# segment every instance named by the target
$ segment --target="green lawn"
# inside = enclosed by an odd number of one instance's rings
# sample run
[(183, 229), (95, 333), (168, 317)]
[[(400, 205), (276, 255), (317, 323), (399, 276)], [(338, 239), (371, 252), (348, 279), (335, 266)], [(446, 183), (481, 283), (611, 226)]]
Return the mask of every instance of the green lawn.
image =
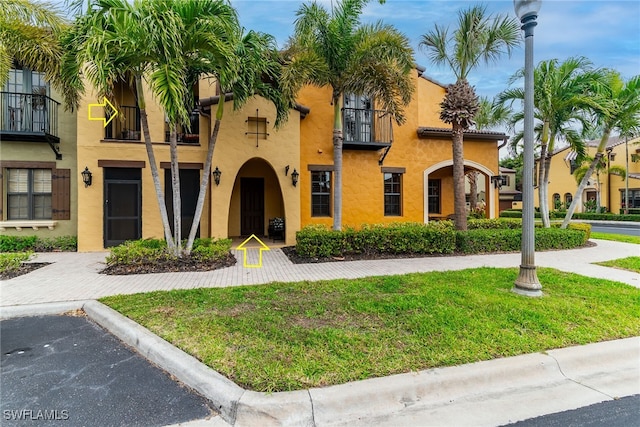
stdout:
[(172, 291), (109, 297), (101, 300), (202, 361), (245, 388), (270, 392), (318, 387), (434, 367), (460, 364), (618, 338), (640, 335), (640, 290), (624, 284), (541, 268), (537, 272), (545, 295), (540, 298), (523, 297), (510, 291), (518, 273), (517, 269), (480, 268), (460, 271), (436, 272), (346, 280), (270, 284), (266, 285)]
[(640, 236), (633, 236), (618, 234), (613, 234), (598, 232), (591, 232), (590, 238), (596, 239), (607, 240), (622, 242), (629, 243), (640, 244)]
[(619, 259), (601, 262), (595, 264), (611, 267), (632, 271), (640, 273), (640, 257), (631, 256), (633, 257), (628, 257)]

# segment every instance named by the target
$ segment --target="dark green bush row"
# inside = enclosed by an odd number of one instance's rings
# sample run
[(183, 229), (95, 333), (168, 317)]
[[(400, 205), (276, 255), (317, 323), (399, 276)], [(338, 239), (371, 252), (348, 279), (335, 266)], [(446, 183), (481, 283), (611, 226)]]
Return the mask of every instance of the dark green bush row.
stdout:
[[(499, 216), (502, 218), (522, 218), (522, 211), (519, 209), (511, 209), (502, 211), (501, 211)], [(566, 212), (556, 211), (550, 211), (549, 214), (550, 219), (562, 219), (566, 216)], [(539, 211), (534, 211), (534, 218), (541, 218), (541, 215)], [(575, 218), (575, 213), (574, 216)]]
[[(519, 251), (521, 248), (521, 230), (511, 229), (473, 229), (475, 230), (461, 231), (456, 232), (456, 250), (461, 253), (468, 254), (499, 252), (508, 252)], [(575, 248), (584, 245), (588, 239), (588, 233), (582, 230), (572, 228), (564, 230), (556, 227), (551, 228), (535, 228), (535, 250), (566, 249)]]
[[(128, 241), (118, 246), (111, 248), (110, 254), (106, 257), (106, 262), (108, 266), (119, 265), (141, 265), (155, 263), (164, 263), (174, 261), (178, 258), (168, 252), (166, 242), (158, 239), (142, 239), (144, 240)], [(201, 239), (196, 239), (191, 253), (191, 259), (204, 262), (219, 260), (223, 258), (229, 253), (231, 246), (231, 239), (219, 239), (203, 238)]]
[(77, 240), (76, 236), (63, 236), (48, 238), (40, 238), (36, 236), (4, 236), (0, 235), (0, 252), (23, 252), (27, 251), (40, 252), (63, 251), (77, 251)]
[[(410, 223), (385, 225), (366, 225), (360, 230), (348, 229), (344, 231), (334, 231), (321, 226), (310, 226), (304, 228), (296, 234), (296, 250), (299, 256), (314, 258), (358, 254), (372, 255), (379, 254), (433, 254), (507, 252), (521, 250), (521, 222), (516, 220), (491, 219), (493, 220), (470, 220), (467, 232), (455, 231), (451, 221), (434, 222), (427, 224)], [(563, 249), (583, 246), (590, 237), (590, 224), (571, 224), (567, 230), (560, 229), (558, 225), (548, 229), (536, 228), (536, 250)]]
[(364, 254), (368, 255), (381, 254), (442, 254), (453, 253), (455, 249), (455, 234), (451, 221), (443, 221), (426, 224), (412, 223), (401, 223), (385, 225), (365, 225), (359, 231), (351, 228), (341, 231), (334, 231), (321, 226), (309, 226), (296, 233), (296, 251), (300, 256), (309, 257), (326, 257), (350, 254)]
[[(623, 221), (631, 221), (640, 222), (640, 214), (625, 214), (597, 213), (574, 213), (572, 217), (573, 219), (594, 220)], [(521, 218), (522, 214), (521, 210), (511, 209), (513, 210), (505, 210), (499, 213), (501, 218)], [(564, 219), (566, 215), (566, 212), (552, 211), (550, 213), (550, 219)], [(536, 211), (534, 214), (536, 218), (541, 218), (540, 213)]]
[(573, 219), (594, 220), (620, 221), (629, 221), (640, 222), (640, 214), (609, 214), (603, 213), (599, 214), (595, 213), (576, 213), (573, 215)]

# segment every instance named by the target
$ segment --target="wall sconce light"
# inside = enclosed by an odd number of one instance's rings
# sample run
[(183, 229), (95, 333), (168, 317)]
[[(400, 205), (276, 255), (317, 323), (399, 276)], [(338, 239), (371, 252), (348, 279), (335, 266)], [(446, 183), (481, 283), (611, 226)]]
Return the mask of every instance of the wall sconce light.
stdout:
[(294, 167), (294, 171), (292, 173), (292, 183), (294, 187), (297, 186), (298, 181), (299, 177), (299, 174), (295, 168)]
[(285, 167), (285, 176), (289, 175), (288, 174), (288, 170), (289, 172), (290, 167), (291, 166), (287, 165)]
[(222, 172), (219, 170), (217, 166), (216, 166), (215, 170), (212, 173), (214, 180), (214, 181), (217, 186), (219, 185)]
[(85, 167), (85, 170), (81, 172), (83, 182), (85, 186), (85, 188), (92, 185), (92, 172), (88, 170), (88, 167)]
[(496, 175), (498, 176), (492, 176), (491, 179), (494, 185), (494, 188), (501, 189), (504, 181), (504, 176), (500, 175)]

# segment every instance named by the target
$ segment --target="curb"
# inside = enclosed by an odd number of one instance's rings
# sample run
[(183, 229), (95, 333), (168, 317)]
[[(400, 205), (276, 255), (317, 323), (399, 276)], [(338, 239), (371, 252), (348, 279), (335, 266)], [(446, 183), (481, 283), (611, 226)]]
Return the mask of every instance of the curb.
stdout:
[(29, 317), (51, 315), (59, 315), (70, 311), (82, 309), (85, 304), (91, 300), (79, 300), (77, 301), (60, 302), (10, 306), (0, 306), (0, 319), (2, 320), (14, 317)]
[[(290, 426), (431, 424), (480, 425), (504, 424), (540, 414), (541, 407), (529, 404), (538, 400), (551, 401), (543, 410), (551, 413), (625, 396), (640, 393), (640, 337), (591, 344), (457, 366), (431, 369), (319, 388), (289, 392), (264, 393), (245, 390), (217, 372), (114, 310), (94, 300), (2, 308), (2, 319), (30, 315), (58, 314), (83, 307), (88, 317), (142, 354), (146, 358), (213, 402), (225, 421), (233, 426), (272, 425)], [(511, 412), (503, 411), (508, 406)]]

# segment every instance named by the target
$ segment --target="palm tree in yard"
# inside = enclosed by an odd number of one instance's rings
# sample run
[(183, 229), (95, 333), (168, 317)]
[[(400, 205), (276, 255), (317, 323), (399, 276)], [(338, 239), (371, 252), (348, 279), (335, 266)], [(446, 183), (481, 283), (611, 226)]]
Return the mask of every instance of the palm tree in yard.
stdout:
[(344, 94), (368, 95), (400, 124), (405, 120), (403, 109), (410, 102), (413, 92), (413, 87), (410, 74), (414, 66), (413, 52), (408, 39), (394, 28), (385, 24), (361, 25), (359, 18), (369, 0), (344, 0), (332, 4), (330, 11), (316, 2), (304, 4), (298, 9), (294, 33), (289, 51), (288, 63), (283, 77), (289, 93), (296, 93), (304, 85), (328, 86), (332, 89), (331, 101), (334, 108), (333, 127), (334, 180), (333, 229), (338, 230), (342, 228), (342, 154), (343, 138), (342, 107)]
[[(132, 3), (126, 0), (93, 0), (89, 5), (87, 13), (76, 20), (76, 24), (64, 39), (67, 50), (63, 63), (63, 72), (69, 86), (75, 88), (75, 98), (70, 101), (78, 103), (78, 95), (85, 89), (79, 73), (81, 67), (87, 80), (96, 88), (99, 97), (111, 97), (114, 85), (123, 80), (132, 86), (140, 112), (141, 123), (166, 241), (170, 251), (179, 257), (183, 252), (181, 231), (180, 190), (176, 130), (178, 125), (188, 126), (190, 88), (201, 74), (212, 75), (221, 90), (235, 90), (237, 95), (236, 105), (241, 105), (251, 94), (260, 92), (261, 84), (256, 76), (269, 76), (274, 80), (279, 69), (272, 65), (275, 61), (268, 39), (251, 33), (243, 38), (235, 10), (224, 0), (136, 0)], [(145, 79), (169, 121), (174, 220), (172, 233), (150, 135), (146, 109)], [(211, 135), (196, 208), (196, 214), (184, 252), (188, 254), (191, 250), (201, 215), (211, 167), (213, 151), (225, 102), (220, 102), (216, 114), (216, 122)], [(286, 102), (280, 102), (279, 117), (283, 116), (280, 109)]]
[(595, 155), (578, 187), (562, 224), (562, 229), (567, 227), (590, 177), (601, 162), (610, 136), (613, 131), (618, 131), (622, 134), (626, 134), (631, 129), (637, 129), (640, 125), (640, 75), (633, 77), (625, 82), (618, 72), (610, 70), (606, 73), (604, 83), (596, 86), (594, 90), (594, 99), (596, 103), (594, 111), (597, 124), (602, 126), (603, 130), (602, 136)]
[(45, 74), (45, 79), (53, 85), (58, 91), (65, 93), (67, 89), (60, 77), (60, 62), (63, 50), (59, 42), (59, 36), (67, 25), (64, 21), (56, 5), (48, 2), (39, 2), (31, 0), (2, 0), (0, 11), (0, 88), (4, 86), (7, 80), (14, 61), (21, 65)]
[(482, 63), (496, 62), (503, 53), (510, 55), (513, 48), (520, 43), (520, 25), (515, 18), (500, 15), (496, 16), (487, 15), (485, 6), (474, 6), (458, 13), (458, 28), (450, 34), (449, 29), (436, 24), (434, 29), (422, 36), (420, 46), (426, 49), (432, 62), (436, 64), (448, 66), (457, 78), (456, 83), (449, 85), (444, 99), (441, 104), (441, 120), (452, 125), (452, 139), (455, 225), (457, 230), (467, 230), (464, 177), (463, 133), (472, 126), (479, 107), (479, 102), (474, 89), (467, 81), (469, 73)]
[[(538, 190), (541, 216), (544, 227), (550, 227), (548, 199), (548, 184), (552, 157), (558, 141), (563, 139), (581, 159), (585, 154), (585, 147), (582, 135), (576, 129), (576, 124), (584, 130), (589, 128), (586, 111), (593, 104), (588, 94), (594, 84), (602, 78), (602, 72), (593, 69), (591, 62), (581, 56), (568, 59), (561, 63), (556, 59), (539, 62), (534, 71), (534, 83), (536, 90), (534, 94), (534, 116), (539, 123), (536, 127), (536, 133), (539, 144)], [(512, 88), (504, 91), (496, 97), (500, 103), (524, 101), (524, 88)], [(522, 79), (525, 71), (521, 69), (511, 77), (510, 84)], [(513, 123), (524, 121), (523, 113), (519, 112), (513, 116)], [(522, 132), (518, 132), (512, 140), (512, 144), (518, 144), (522, 139)]]
[[(601, 209), (601, 188), (600, 175), (607, 175), (607, 182), (609, 182), (609, 175), (616, 175), (624, 180), (626, 176), (626, 169), (622, 167), (614, 165), (613, 166), (609, 165), (605, 157), (601, 157), (595, 168), (597, 190), (596, 209), (596, 213), (600, 213)], [(578, 184), (582, 181), (589, 169), (591, 164), (594, 160), (593, 158), (585, 157), (585, 161), (589, 163), (576, 169), (573, 174)], [(607, 186), (607, 192), (609, 193), (611, 187)], [(590, 175), (586, 178), (589, 179)], [(610, 206), (608, 206), (609, 210)]]

